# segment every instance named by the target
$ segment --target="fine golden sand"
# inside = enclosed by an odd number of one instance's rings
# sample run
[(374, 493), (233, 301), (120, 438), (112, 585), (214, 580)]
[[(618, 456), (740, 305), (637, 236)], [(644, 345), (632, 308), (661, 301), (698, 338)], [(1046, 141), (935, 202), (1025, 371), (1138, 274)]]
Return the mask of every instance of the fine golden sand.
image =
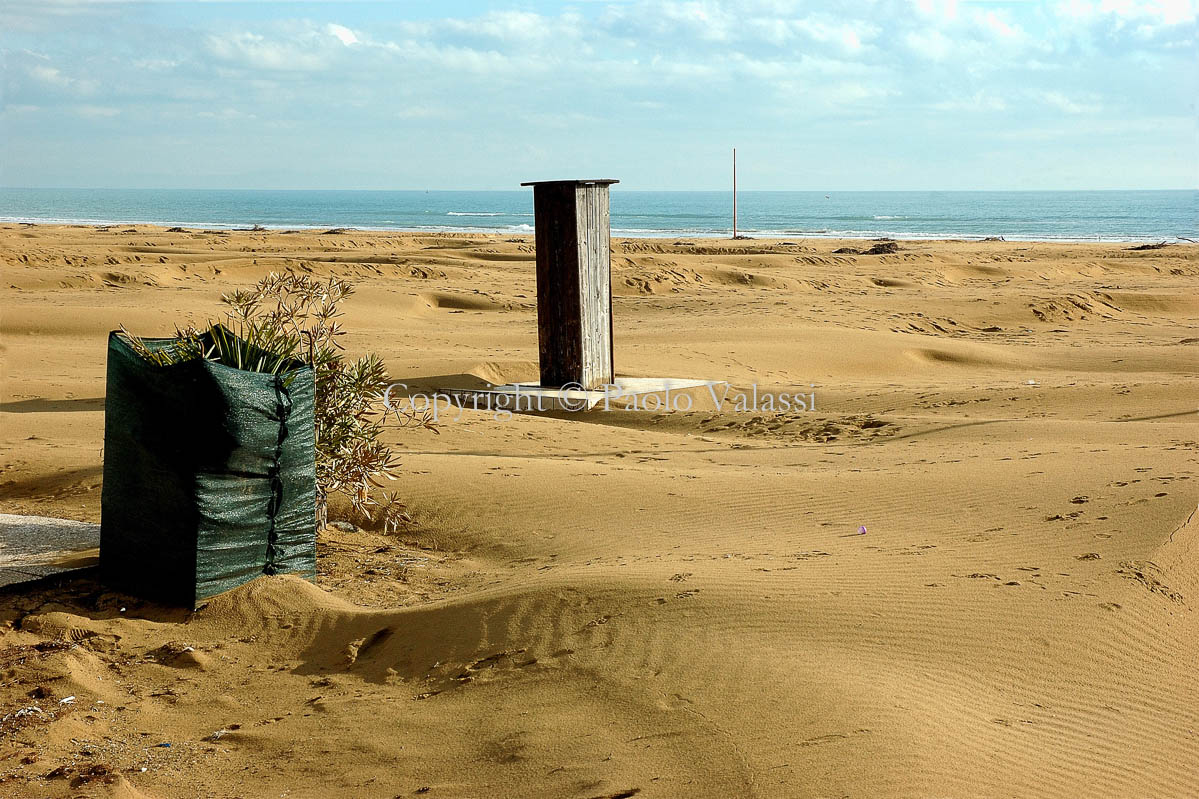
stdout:
[[(440, 433), (392, 428), (412, 523), (395, 534), (329, 529), (319, 541), (319, 579), (263, 578), (188, 614), (110, 594), (86, 576), (0, 594), (0, 788), (2, 796), (235, 797), (713, 797), (1199, 797), (1199, 545), (1196, 402), (1199, 384), (1199, 248), (997, 242), (901, 242), (893, 255), (834, 254), (870, 242), (621, 240), (612, 243), (617, 373), (726, 380), (737, 390), (816, 393), (816, 411), (780, 415), (697, 403), (691, 412), (620, 411), (497, 419), (482, 411), (442, 420)], [(219, 295), (286, 267), (355, 280), (345, 320), (349, 353), (380, 352), (396, 379), (422, 386), (535, 379), (537, 350), (532, 238), (344, 232), (221, 232), (0, 226), (3, 358), (1, 511), (99, 520), (106, 332), (120, 325), (149, 336), (219, 314)]]

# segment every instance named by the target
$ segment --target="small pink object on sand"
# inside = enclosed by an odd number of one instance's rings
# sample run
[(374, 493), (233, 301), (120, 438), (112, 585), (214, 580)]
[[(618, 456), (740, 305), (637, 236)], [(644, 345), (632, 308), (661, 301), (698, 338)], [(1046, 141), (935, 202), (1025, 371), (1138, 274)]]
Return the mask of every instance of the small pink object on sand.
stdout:
[(867, 530), (866, 526), (862, 525), (858, 527), (858, 534), (864, 535), (867, 534)]

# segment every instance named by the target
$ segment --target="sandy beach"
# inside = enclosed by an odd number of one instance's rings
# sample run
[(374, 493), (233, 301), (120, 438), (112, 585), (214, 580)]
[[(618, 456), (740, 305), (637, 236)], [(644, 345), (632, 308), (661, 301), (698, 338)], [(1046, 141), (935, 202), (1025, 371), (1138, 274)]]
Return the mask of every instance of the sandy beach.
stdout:
[[(387, 433), (404, 461), (397, 487), (413, 520), (396, 532), (328, 528), (319, 539), (317, 580), (265, 577), (189, 613), (127, 599), (84, 576), (0, 594), (0, 795), (26, 797), (576, 797), (1151, 797), (1199, 796), (1199, 425), (1199, 246), (902, 240), (893, 254), (852, 254), (875, 241), (612, 240), (616, 373), (728, 381), (734, 392), (815, 394), (815, 409), (782, 413), (695, 401), (692, 411), (621, 410), (497, 417), (481, 410), (442, 415), (439, 433), (393, 427)], [(148, 337), (220, 315), (220, 295), (285, 267), (354, 280), (343, 339), (350, 354), (379, 352), (394, 379), (419, 388), (537, 380), (536, 293), (532, 236), (360, 232), (167, 230), (143, 225), (96, 228), (1, 224), (0, 512), (99, 521), (106, 334), (121, 325)]]

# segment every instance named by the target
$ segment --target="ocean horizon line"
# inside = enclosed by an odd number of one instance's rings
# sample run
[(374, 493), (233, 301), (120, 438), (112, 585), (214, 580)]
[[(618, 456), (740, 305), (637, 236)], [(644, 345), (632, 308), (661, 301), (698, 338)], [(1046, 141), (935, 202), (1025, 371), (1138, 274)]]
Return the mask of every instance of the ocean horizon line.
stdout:
[[(738, 193), (738, 234), (763, 238), (810, 237), (814, 238), (977, 239), (992, 237), (1029, 241), (1176, 241), (1199, 238), (1199, 192), (1184, 190), (1092, 191), (844, 192), (751, 190)], [(257, 226), (269, 230), (348, 229), (426, 233), (532, 234), (533, 194), (525, 188), (504, 190), (392, 190), (44, 189), (0, 189), (0, 222), (73, 225), (153, 225), (230, 230)], [(729, 191), (624, 191), (610, 193), (611, 235), (630, 238), (702, 237), (723, 239), (733, 234), (732, 197)]]
[[(110, 191), (133, 192), (269, 192), (378, 193), (399, 192), (408, 193), (531, 193), (531, 187), (493, 188), (474, 189), (466, 188), (332, 188), (306, 187), (147, 187), (93, 186), (12, 186), (0, 184), (0, 191)], [(1199, 192), (1199, 187), (1189, 188), (1160, 188), (1042, 189), (754, 189), (738, 188), (737, 194), (945, 194), (1080, 194), (1103, 193), (1172, 193)], [(731, 187), (715, 189), (679, 189), (625, 188), (618, 183), (611, 187), (611, 192), (630, 193), (684, 194), (732, 194)]]

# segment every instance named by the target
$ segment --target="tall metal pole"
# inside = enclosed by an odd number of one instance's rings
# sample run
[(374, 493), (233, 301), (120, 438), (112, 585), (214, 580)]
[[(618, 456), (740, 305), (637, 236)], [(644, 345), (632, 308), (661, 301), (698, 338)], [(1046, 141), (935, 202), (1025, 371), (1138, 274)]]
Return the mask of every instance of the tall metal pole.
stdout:
[(736, 150), (734, 146), (732, 151), (733, 169), (733, 238), (737, 239), (737, 188), (736, 165)]

